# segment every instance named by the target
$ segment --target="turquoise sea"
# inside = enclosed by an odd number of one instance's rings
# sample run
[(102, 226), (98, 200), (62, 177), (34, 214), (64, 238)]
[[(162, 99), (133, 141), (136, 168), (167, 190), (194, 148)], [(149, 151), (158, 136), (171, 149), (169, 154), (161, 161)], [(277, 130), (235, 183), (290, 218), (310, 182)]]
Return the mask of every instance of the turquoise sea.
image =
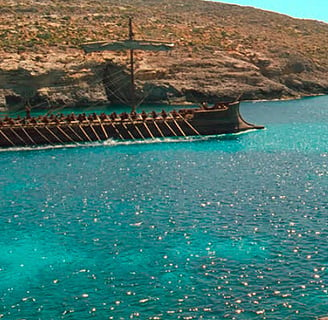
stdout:
[(107, 142), (57, 148), (40, 148), (1, 150), (0, 155), (0, 318), (7, 319), (243, 319), (315, 319), (328, 313), (328, 96), (291, 101), (243, 103), (240, 110), (247, 121), (265, 125), (267, 129), (240, 134), (205, 138), (171, 139), (142, 142)]

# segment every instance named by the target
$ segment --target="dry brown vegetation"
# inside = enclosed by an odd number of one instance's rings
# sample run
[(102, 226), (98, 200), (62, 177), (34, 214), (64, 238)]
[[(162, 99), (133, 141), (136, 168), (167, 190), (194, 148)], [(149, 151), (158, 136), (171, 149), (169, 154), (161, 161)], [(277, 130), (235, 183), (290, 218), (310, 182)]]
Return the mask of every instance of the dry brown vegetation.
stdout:
[(0, 7), (1, 20), (0, 25), (0, 47), (2, 51), (10, 52), (25, 51), (46, 51), (48, 46), (76, 46), (82, 42), (91, 40), (106, 39), (114, 40), (125, 36), (127, 17), (134, 16), (136, 32), (146, 38), (160, 38), (178, 43), (181, 49), (185, 48), (200, 53), (204, 50), (232, 50), (243, 54), (245, 50), (250, 49), (271, 55), (286, 54), (296, 52), (310, 58), (316, 63), (324, 67), (328, 66), (327, 51), (328, 25), (317, 21), (294, 19), (287, 16), (251, 8), (197, 0), (170, 0), (162, 1), (150, 0), (136, 1), (90, 0), (52, 1), (46, 0), (22, 2), (0, 0)]

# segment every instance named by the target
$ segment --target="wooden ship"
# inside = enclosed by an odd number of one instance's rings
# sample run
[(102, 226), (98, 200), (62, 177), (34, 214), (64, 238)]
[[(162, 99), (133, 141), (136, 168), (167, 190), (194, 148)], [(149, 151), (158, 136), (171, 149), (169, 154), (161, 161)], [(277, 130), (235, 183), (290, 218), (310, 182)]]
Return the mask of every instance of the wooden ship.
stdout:
[(129, 39), (112, 43), (104, 42), (87, 43), (82, 46), (86, 53), (98, 51), (111, 50), (118, 51), (129, 50), (130, 56), (130, 97), (131, 113), (124, 112), (118, 115), (114, 112), (110, 114), (92, 114), (49, 115), (37, 118), (31, 117), (30, 108), (26, 107), (26, 116), (14, 118), (6, 117), (0, 119), (0, 147), (11, 147), (64, 144), (98, 141), (103, 141), (108, 139), (123, 140), (139, 140), (172, 137), (201, 136), (235, 133), (252, 129), (260, 129), (264, 127), (247, 123), (240, 115), (238, 101), (227, 103), (217, 103), (211, 106), (204, 103), (198, 108), (156, 112), (136, 112), (136, 98), (134, 60), (134, 50), (167, 51), (173, 49), (173, 44), (156, 41), (139, 41), (134, 39), (131, 17), (129, 23)]

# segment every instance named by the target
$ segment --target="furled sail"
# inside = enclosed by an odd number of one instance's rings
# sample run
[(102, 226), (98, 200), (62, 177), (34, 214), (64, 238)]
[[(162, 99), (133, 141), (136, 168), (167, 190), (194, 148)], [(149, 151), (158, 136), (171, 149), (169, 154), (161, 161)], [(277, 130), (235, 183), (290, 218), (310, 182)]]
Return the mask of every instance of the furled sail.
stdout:
[(115, 51), (132, 50), (155, 51), (168, 51), (173, 49), (174, 45), (173, 43), (157, 41), (139, 40), (121, 40), (123, 41), (109, 42), (105, 41), (85, 43), (81, 45), (85, 52), (87, 53), (99, 51)]

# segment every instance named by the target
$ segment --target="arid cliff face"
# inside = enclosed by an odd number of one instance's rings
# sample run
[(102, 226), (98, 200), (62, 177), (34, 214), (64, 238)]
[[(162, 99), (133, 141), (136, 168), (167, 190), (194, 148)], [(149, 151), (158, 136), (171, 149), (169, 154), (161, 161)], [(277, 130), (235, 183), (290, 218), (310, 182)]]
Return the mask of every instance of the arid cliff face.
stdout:
[(118, 75), (122, 84), (127, 82), (128, 55), (123, 52), (115, 53), (109, 52), (86, 54), (78, 46), (84, 42), (102, 40), (113, 41), (127, 37), (128, 16), (134, 17), (135, 38), (164, 40), (175, 42), (175, 50), (167, 53), (136, 52), (136, 74), (139, 97), (147, 96), (145, 102), (192, 102), (243, 99), (276, 99), (328, 93), (328, 41), (328, 24), (316, 21), (296, 19), (290, 17), (256, 9), (199, 0), (162, 1), (156, 0), (122, 1), (73, 0), (68, 2), (43, 0), (24, 2), (0, 0), (0, 107), (13, 109), (22, 107), (26, 101), (35, 106), (46, 107), (63, 105), (76, 106), (115, 102), (121, 97), (129, 98), (126, 85), (118, 86), (112, 95), (110, 77)]

